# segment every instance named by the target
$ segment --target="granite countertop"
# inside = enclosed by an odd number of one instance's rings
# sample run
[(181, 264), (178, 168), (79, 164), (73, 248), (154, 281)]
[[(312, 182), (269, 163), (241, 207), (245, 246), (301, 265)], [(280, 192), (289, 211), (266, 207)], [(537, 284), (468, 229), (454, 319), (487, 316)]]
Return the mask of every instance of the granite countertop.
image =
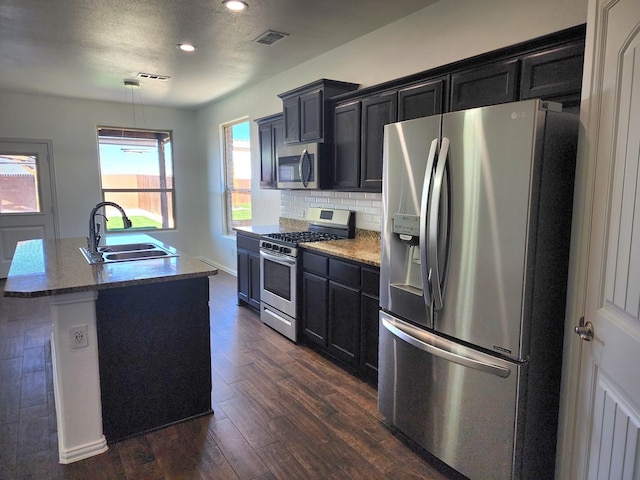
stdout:
[(233, 227), (237, 232), (241, 232), (257, 238), (261, 237), (262, 235), (266, 235), (272, 233), (279, 233), (283, 231), (279, 225), (268, 225), (266, 226), (255, 226)]
[[(380, 232), (356, 229), (355, 238), (341, 240), (301, 243), (300, 247), (305, 249), (312, 250), (359, 262), (378, 267), (380, 266)], [(256, 226), (236, 227), (235, 230), (254, 236), (258, 238), (262, 235), (273, 233), (277, 233), (297, 231), (304, 231), (308, 229), (307, 222), (293, 219), (281, 218), (279, 225), (263, 226)]]
[(281, 217), (278, 225), (260, 225), (254, 226), (234, 227), (234, 230), (242, 232), (258, 238), (263, 235), (274, 233), (282, 233), (308, 230), (308, 223), (303, 220), (298, 220)]
[(380, 267), (380, 232), (364, 230), (357, 230), (356, 235), (354, 239), (350, 239), (304, 243), (300, 244), (302, 248), (336, 256), (374, 266)]
[(71, 238), (54, 241), (40, 239), (19, 242), (14, 254), (11, 266), (4, 290), (4, 295), (10, 297), (35, 297), (120, 287), (125, 286), (208, 276), (217, 274), (217, 269), (193, 257), (186, 255), (148, 235), (137, 234), (106, 237), (102, 245), (112, 245), (134, 243), (154, 243), (179, 256), (168, 258), (158, 258), (90, 265), (78, 248), (86, 246), (86, 238)]

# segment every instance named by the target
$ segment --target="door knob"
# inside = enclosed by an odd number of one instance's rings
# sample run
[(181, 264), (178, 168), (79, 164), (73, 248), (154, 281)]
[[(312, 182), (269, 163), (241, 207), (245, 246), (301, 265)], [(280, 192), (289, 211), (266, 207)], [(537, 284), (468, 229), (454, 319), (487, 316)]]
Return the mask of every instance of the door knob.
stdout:
[(574, 330), (576, 334), (580, 336), (581, 339), (587, 341), (591, 341), (594, 335), (593, 330), (593, 326), (591, 322), (585, 322), (584, 317), (581, 317), (578, 326), (575, 326)]

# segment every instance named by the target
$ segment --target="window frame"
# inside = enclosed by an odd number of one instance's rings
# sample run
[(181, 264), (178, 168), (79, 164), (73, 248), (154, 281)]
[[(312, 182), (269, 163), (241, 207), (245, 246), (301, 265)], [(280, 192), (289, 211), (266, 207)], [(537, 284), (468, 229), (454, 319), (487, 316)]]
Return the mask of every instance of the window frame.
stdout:
[[(161, 206), (162, 212), (166, 208), (167, 215), (162, 214), (162, 226), (158, 228), (150, 227), (146, 228), (133, 226), (137, 232), (153, 232), (177, 230), (176, 185), (175, 171), (173, 131), (168, 129), (153, 129), (133, 127), (112, 127), (99, 125), (96, 129), (97, 139), (101, 195), (103, 201), (107, 201), (107, 194), (128, 193), (159, 193)], [(139, 138), (143, 140), (153, 140), (161, 142), (157, 135), (165, 135), (168, 139), (164, 144), (170, 143), (171, 153), (170, 162), (171, 172), (167, 171), (167, 161), (160, 143), (153, 146), (159, 154), (157, 160), (160, 187), (156, 188), (122, 188), (104, 187), (103, 172), (100, 155), (101, 137), (108, 138)], [(125, 232), (123, 229), (108, 229), (109, 233)], [(167, 187), (167, 178), (171, 179), (170, 183), (171, 187)], [(118, 145), (117, 141), (105, 142)], [(121, 146), (127, 146), (124, 141)], [(101, 135), (101, 131), (108, 133)], [(138, 136), (132, 135), (134, 131)], [(166, 194), (164, 199), (162, 194)], [(122, 205), (126, 212), (126, 207)]]
[[(220, 136), (221, 144), (223, 196), (224, 210), (224, 233), (228, 236), (236, 236), (235, 228), (239, 226), (250, 226), (253, 222), (253, 216), (251, 213), (251, 218), (240, 225), (233, 225), (232, 200), (233, 193), (249, 194), (251, 201), (251, 212), (253, 212), (253, 198), (251, 186), (252, 177), (251, 142), (251, 124), (248, 117), (244, 117), (239, 119), (222, 124)], [(248, 188), (235, 188), (233, 185), (233, 161), (228, 158), (233, 151), (233, 144), (232, 127), (246, 122), (249, 129), (249, 137), (247, 141), (250, 175)]]

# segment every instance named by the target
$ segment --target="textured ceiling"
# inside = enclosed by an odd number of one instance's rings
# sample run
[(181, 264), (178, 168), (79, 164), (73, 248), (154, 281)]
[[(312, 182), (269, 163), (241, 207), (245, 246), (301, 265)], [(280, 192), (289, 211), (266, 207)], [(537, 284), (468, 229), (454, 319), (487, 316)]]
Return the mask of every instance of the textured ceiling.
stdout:
[[(249, 85), (259, 82), (427, 6), (437, 0), (246, 0), (248, 11), (241, 13), (230, 12), (217, 0), (0, 0), (0, 91), (47, 94), (78, 98), (117, 101), (125, 101), (124, 79), (134, 78), (140, 72), (171, 76), (168, 82), (141, 79), (142, 103), (175, 107), (196, 108)], [(284, 32), (290, 35), (270, 47), (252, 41), (267, 30)], [(194, 43), (198, 48), (195, 53), (187, 54), (178, 50), (175, 45), (184, 42)]]

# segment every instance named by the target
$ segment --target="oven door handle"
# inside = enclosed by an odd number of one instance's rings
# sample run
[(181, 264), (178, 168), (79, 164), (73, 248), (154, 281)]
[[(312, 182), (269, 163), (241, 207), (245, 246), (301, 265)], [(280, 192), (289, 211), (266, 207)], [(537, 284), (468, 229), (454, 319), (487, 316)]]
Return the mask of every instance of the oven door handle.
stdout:
[(267, 259), (276, 263), (294, 266), (296, 265), (296, 259), (292, 257), (288, 257), (283, 255), (276, 255), (260, 250), (260, 255), (265, 259)]

